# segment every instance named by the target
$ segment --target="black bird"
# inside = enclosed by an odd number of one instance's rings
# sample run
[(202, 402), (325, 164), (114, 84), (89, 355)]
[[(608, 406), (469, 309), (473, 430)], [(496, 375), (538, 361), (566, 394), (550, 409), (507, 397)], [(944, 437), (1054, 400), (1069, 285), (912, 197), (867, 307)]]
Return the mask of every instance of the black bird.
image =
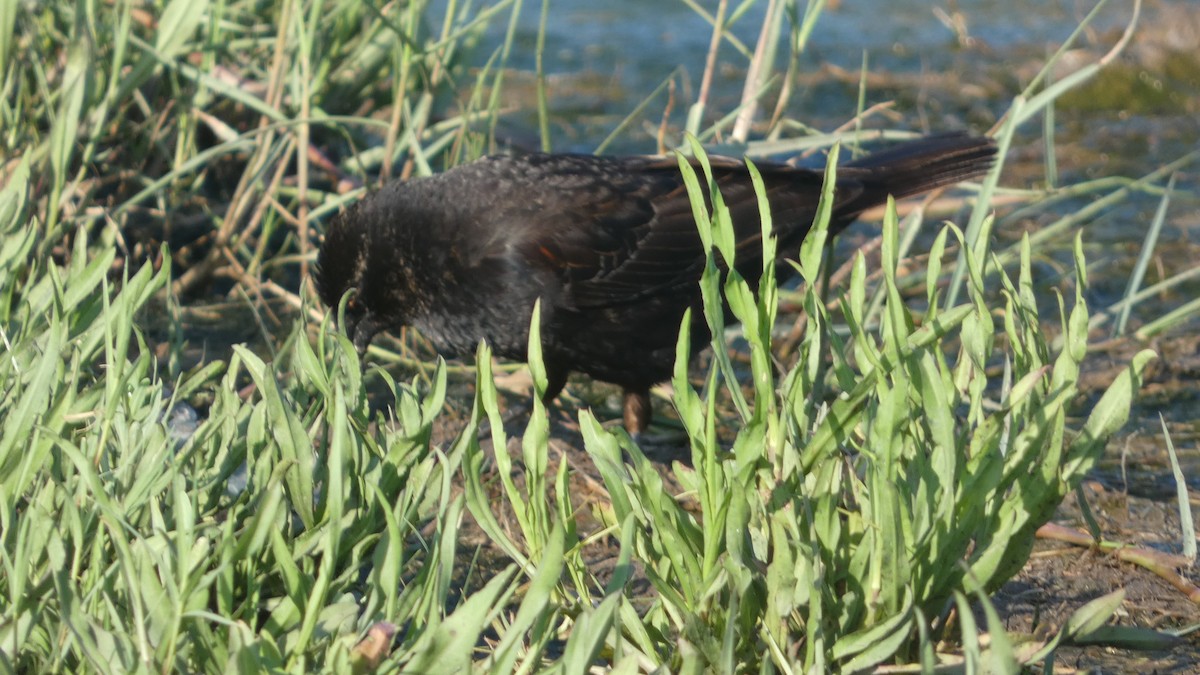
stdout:
[[(706, 258), (677, 161), (674, 157), (603, 157), (576, 155), (535, 154), (520, 156), (490, 156), (432, 177), (392, 183), (332, 219), (319, 257), (316, 283), (323, 301), (333, 309), (347, 290), (356, 290), (346, 308), (345, 331), (362, 353), (378, 332), (413, 325), (445, 356), (468, 355), (485, 338), (498, 356), (525, 361), (533, 305), (540, 297), (543, 353), (548, 377), (547, 402), (559, 393), (573, 370), (624, 387), (624, 421), (631, 434), (643, 430), (650, 417), (649, 388), (671, 377), (679, 327), (685, 308), (692, 307), (692, 353), (708, 343), (709, 333), (700, 308), (699, 280)], [(836, 234), (867, 209), (885, 203), (889, 193), (899, 199), (979, 176), (990, 167), (995, 150), (992, 140), (954, 133), (911, 141), (839, 167), (830, 233)], [(794, 256), (810, 228), (822, 189), (822, 171), (760, 162), (781, 256)], [(731, 214), (737, 240), (737, 269), (753, 284), (762, 275), (759, 206), (744, 161), (710, 156), (714, 179)], [(781, 278), (791, 267), (780, 265)]]

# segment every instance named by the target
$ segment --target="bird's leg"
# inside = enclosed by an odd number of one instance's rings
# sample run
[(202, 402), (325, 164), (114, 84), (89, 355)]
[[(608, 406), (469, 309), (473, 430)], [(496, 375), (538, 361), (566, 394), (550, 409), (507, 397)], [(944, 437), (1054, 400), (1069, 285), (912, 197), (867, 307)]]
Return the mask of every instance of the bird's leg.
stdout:
[(624, 389), (623, 412), (624, 426), (630, 435), (642, 434), (648, 426), (652, 415), (652, 407), (648, 388), (636, 390)]

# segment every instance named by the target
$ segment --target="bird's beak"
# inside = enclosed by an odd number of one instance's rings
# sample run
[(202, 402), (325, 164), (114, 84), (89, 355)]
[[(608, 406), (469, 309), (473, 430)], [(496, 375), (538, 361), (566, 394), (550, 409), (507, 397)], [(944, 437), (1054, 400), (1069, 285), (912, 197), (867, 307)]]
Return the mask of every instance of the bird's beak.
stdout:
[(382, 330), (382, 326), (376, 321), (370, 313), (364, 315), (352, 324), (347, 320), (347, 333), (358, 352), (360, 359), (364, 356), (374, 336)]

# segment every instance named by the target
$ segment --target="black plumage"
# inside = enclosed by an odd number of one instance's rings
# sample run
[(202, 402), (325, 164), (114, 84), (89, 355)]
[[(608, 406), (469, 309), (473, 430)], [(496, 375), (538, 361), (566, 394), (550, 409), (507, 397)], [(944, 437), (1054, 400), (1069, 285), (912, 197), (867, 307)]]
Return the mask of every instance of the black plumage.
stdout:
[[(699, 278), (706, 259), (676, 158), (672, 157), (606, 157), (534, 154), (487, 157), (432, 177), (392, 183), (332, 219), (318, 261), (317, 286), (324, 303), (333, 308), (348, 289), (357, 291), (347, 305), (345, 330), (361, 352), (378, 332), (413, 325), (445, 356), (469, 355), (484, 338), (501, 357), (525, 360), (532, 307), (540, 297), (543, 352), (549, 380), (547, 399), (557, 396), (572, 371), (624, 387), (626, 426), (639, 432), (649, 420), (649, 388), (671, 376), (679, 325), (686, 308), (693, 307), (692, 352), (707, 344), (709, 335), (700, 310)], [(982, 175), (991, 164), (995, 149), (990, 139), (953, 134), (910, 141), (839, 167), (830, 233), (836, 234), (864, 210), (885, 203), (889, 194), (902, 198)], [(757, 162), (765, 184), (781, 256), (794, 257), (814, 218), (823, 181), (822, 171)], [(757, 199), (743, 161), (711, 157), (714, 179), (732, 216), (739, 255), (735, 266), (752, 283), (761, 275), (761, 236)]]

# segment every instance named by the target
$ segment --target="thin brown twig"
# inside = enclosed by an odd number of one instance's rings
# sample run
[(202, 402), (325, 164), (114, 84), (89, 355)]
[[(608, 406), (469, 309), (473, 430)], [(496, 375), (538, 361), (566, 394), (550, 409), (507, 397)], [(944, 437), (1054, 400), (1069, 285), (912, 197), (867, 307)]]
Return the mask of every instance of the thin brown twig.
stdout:
[[(272, 331), (262, 317), (264, 311), (268, 313), (271, 320), (277, 328), (281, 323), (276, 315), (270, 310), (270, 306), (262, 295), (260, 288), (256, 286), (251, 289), (242, 284), (237, 287), (239, 295), (244, 305), (249, 311), (259, 329), (262, 338), (270, 353), (274, 356), (276, 352), (276, 346), (272, 339)], [(254, 293), (254, 299), (249, 294), (252, 289)]]
[[(233, 268), (227, 268), (227, 273), (243, 285), (251, 288), (264, 304), (269, 307), (270, 303), (265, 300), (265, 295), (273, 296), (281, 300), (288, 306), (295, 310), (304, 311), (304, 301), (300, 295), (289, 290), (269, 279), (262, 279), (243, 273), (239, 273)], [(318, 323), (324, 318), (325, 312), (320, 311), (319, 307), (310, 305), (305, 315), (314, 322)], [(278, 323), (279, 319), (272, 312), (272, 319)]]
[[(402, 123), (404, 106), (401, 104), (407, 92), (411, 60), (403, 57), (399, 70), (398, 77), (394, 80), (393, 101), (384, 143), (384, 159), (380, 168), (380, 180), (383, 184), (391, 177), (396, 145)], [(441, 59), (434, 66), (436, 72)], [(410, 47), (406, 46), (403, 48), (407, 51)]]
[[(286, 223), (293, 227), (299, 227), (300, 223), (300, 218), (288, 211), (284, 205), (277, 200), (272, 193), (267, 199), (269, 206), (273, 208)], [(302, 251), (297, 258), (302, 259), (306, 258), (307, 254)], [(308, 276), (306, 274), (301, 276)]]
[[(292, 157), (296, 150), (296, 140), (295, 136), (289, 136), (286, 141), (286, 149), (275, 167), (275, 171), (270, 182), (262, 192), (253, 211), (243, 227), (238, 237), (238, 241), (247, 241), (250, 233), (259, 228), (267, 209), (271, 207), (276, 191), (285, 178)], [(254, 274), (258, 274), (258, 266), (257, 261), (262, 259), (265, 254), (266, 240), (260, 240), (251, 267)]]
[(782, 129), (779, 124), (785, 113), (794, 89), (793, 77), (796, 60), (792, 58), (782, 80), (778, 97), (767, 126), (767, 138), (778, 138)]
[(720, 0), (713, 23), (713, 29), (697, 99), (697, 104), (702, 110), (707, 103), (715, 70), (717, 57), (724, 29), (724, 22), (727, 9), (727, 0)]
[(1037, 529), (1036, 536), (1039, 538), (1066, 542), (1074, 545), (1107, 551), (1115, 556), (1119, 560), (1140, 566), (1150, 571), (1166, 581), (1183, 593), (1187, 600), (1195, 604), (1200, 604), (1200, 588), (1177, 572), (1177, 568), (1190, 565), (1186, 558), (1165, 554), (1149, 549), (1116, 542), (1097, 541), (1085, 532), (1053, 523), (1048, 523)]
[(675, 94), (676, 84), (675, 77), (673, 74), (668, 83), (667, 100), (663, 112), (657, 135), (657, 152), (661, 155), (665, 155), (667, 151), (666, 149), (665, 138), (670, 118), (675, 102)]

